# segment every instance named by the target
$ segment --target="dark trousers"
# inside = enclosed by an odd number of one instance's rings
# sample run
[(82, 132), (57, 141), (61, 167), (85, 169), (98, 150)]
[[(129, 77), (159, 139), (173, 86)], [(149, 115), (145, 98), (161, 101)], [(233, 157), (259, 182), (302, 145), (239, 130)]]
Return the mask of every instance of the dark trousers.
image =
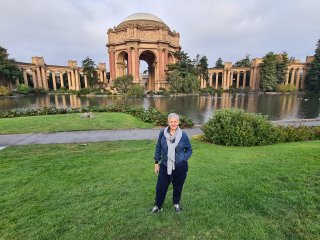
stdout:
[(179, 204), (180, 202), (183, 186), (184, 183), (187, 175), (188, 168), (188, 164), (185, 160), (180, 166), (176, 166), (171, 175), (167, 175), (167, 166), (163, 165), (160, 165), (160, 167), (157, 184), (156, 187), (156, 194), (155, 205), (161, 208), (163, 204), (167, 193), (168, 188), (171, 182), (172, 182), (173, 188), (173, 204)]

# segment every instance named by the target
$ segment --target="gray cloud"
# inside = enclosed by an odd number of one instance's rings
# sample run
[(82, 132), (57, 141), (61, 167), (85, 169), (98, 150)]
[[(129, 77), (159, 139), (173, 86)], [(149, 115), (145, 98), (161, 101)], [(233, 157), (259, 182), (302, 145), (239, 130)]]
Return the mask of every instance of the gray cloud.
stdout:
[(107, 39), (107, 29), (117, 25), (129, 15), (139, 12), (147, 12), (158, 16), (172, 29), (180, 33), (180, 43), (183, 49), (193, 58), (199, 53), (208, 57), (210, 66), (214, 65), (219, 56), (225, 61), (235, 62), (249, 54), (252, 58), (263, 57), (268, 51), (278, 52), (287, 51), (289, 55), (304, 61), (306, 56), (314, 54), (315, 45), (320, 36), (319, 31), (320, 19), (317, 14), (320, 8), (320, 1), (316, 0), (290, 0), (277, 1), (249, 0), (245, 1), (235, 0), (173, 0), (154, 1), (146, 0), (125, 0), (121, 1), (111, 0), (57, 0), (53, 1), (43, 0), (30, 0), (26, 1), (12, 0), (0, 0), (0, 45), (8, 49), (10, 56), (19, 61), (31, 62), (31, 56), (43, 56), (47, 64), (66, 65), (68, 60), (78, 60), (78, 66), (87, 55), (97, 63), (102, 62), (108, 62), (107, 50), (105, 46)]

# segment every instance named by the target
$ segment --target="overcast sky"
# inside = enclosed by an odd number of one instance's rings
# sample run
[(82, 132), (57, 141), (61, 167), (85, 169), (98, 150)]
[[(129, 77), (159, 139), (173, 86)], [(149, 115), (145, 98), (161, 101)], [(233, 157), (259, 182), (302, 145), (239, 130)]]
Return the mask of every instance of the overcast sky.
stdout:
[(316, 44), (320, 36), (320, 0), (163, 0), (159, 1), (153, 0), (0, 0), (0, 45), (8, 50), (9, 56), (17, 61), (31, 62), (31, 56), (43, 56), (47, 65), (67, 65), (67, 60), (77, 60), (79, 67), (87, 55), (97, 63), (105, 61), (108, 65), (107, 42), (107, 30), (119, 24), (129, 15), (142, 12), (153, 14), (163, 20), (171, 29), (180, 33), (180, 44), (182, 48), (193, 59), (198, 54), (207, 56), (210, 68), (215, 65), (216, 60), (220, 57), (225, 61), (230, 61), (234, 63), (249, 54), (251, 58), (259, 58), (271, 51), (278, 53), (285, 51), (292, 57), (299, 59), (304, 63), (306, 55), (314, 55)]

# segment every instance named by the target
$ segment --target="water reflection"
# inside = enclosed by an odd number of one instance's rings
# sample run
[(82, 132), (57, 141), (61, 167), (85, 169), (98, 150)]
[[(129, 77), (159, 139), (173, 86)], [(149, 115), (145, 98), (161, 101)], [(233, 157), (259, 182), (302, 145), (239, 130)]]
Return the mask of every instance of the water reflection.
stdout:
[(194, 95), (166, 97), (162, 96), (152, 97), (147, 97), (142, 99), (128, 98), (117, 96), (78, 97), (77, 95), (55, 95), (33, 96), (5, 98), (0, 98), (0, 110), (32, 108), (41, 108), (55, 106), (59, 108), (76, 107), (98, 105), (103, 106), (113, 104), (131, 106), (143, 106), (144, 108), (155, 107), (162, 111), (173, 111), (188, 116), (196, 123), (202, 123), (211, 118), (215, 110), (229, 108), (240, 108), (253, 113), (260, 113), (268, 116), (272, 120), (303, 118), (320, 118), (320, 95), (292, 94), (239, 94), (222, 93), (212, 96), (202, 96)]

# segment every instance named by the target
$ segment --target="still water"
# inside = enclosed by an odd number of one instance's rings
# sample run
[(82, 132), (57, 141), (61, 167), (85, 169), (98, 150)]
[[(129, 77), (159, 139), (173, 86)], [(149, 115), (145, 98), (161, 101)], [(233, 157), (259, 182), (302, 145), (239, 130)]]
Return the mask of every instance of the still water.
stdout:
[(240, 94), (222, 93), (211, 96), (200, 96), (196, 95), (176, 96), (167, 97), (161, 96), (140, 98), (127, 98), (119, 96), (108, 96), (80, 97), (76, 95), (53, 95), (0, 98), (0, 111), (13, 109), (40, 108), (55, 106), (61, 108), (71, 107), (71, 108), (84, 106), (118, 104), (117, 105), (123, 104), (129, 106), (142, 106), (145, 108), (154, 107), (162, 111), (174, 111), (179, 114), (185, 115), (192, 119), (195, 123), (200, 124), (204, 123), (212, 116), (214, 111), (218, 109), (233, 108), (240, 108), (253, 113), (260, 113), (264, 115), (268, 115), (270, 120), (282, 120), (299, 119), (320, 118), (320, 95), (294, 94), (256, 94), (258, 93)]

